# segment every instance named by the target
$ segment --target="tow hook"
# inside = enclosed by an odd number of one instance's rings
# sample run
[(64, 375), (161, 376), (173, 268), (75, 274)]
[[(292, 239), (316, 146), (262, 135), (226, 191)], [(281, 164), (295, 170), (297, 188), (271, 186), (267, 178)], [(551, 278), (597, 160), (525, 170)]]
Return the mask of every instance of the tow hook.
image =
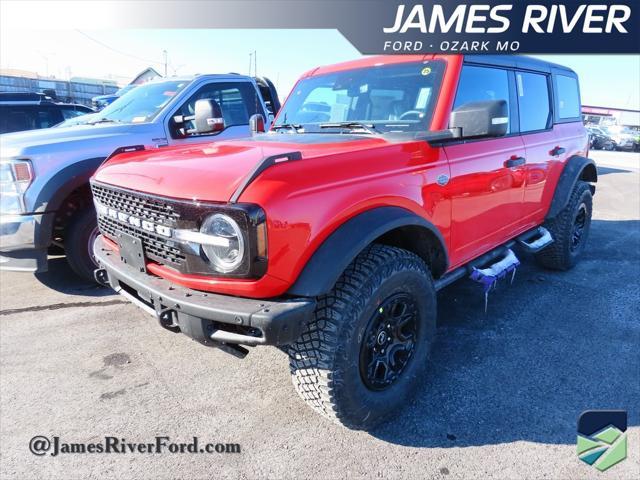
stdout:
[(177, 313), (174, 309), (170, 308), (162, 308), (156, 311), (156, 315), (159, 322), (162, 327), (170, 331), (177, 333), (181, 331), (177, 322)]
[(97, 282), (102, 285), (108, 287), (110, 286), (108, 274), (106, 269), (103, 269), (99, 268), (94, 271), (94, 277)]

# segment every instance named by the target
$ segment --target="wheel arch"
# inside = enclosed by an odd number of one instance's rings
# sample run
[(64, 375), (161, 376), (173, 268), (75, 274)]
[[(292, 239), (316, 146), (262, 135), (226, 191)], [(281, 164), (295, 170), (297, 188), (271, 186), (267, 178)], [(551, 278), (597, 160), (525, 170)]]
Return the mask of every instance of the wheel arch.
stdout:
[[(346, 268), (369, 244), (376, 243), (399, 247), (413, 252), (425, 260), (435, 278), (441, 276), (447, 269), (449, 264), (445, 241), (438, 229), (429, 221), (409, 210), (399, 207), (378, 207), (359, 214), (345, 222), (329, 235), (313, 254), (287, 293), (292, 295), (314, 297), (328, 293)], [(341, 252), (338, 256), (335, 252)]]
[[(593, 160), (580, 156), (573, 156), (568, 159), (559, 178), (555, 189), (554, 194), (546, 219), (551, 219), (556, 217), (565, 207), (569, 201), (574, 187), (579, 180), (585, 181), (591, 183), (596, 183), (598, 179), (596, 166)], [(595, 186), (591, 184), (591, 191), (595, 194)]]
[(37, 234), (42, 244), (49, 245), (54, 235), (54, 228), (59, 222), (61, 213), (69, 199), (76, 195), (90, 195), (89, 180), (106, 157), (97, 157), (72, 163), (56, 172), (39, 191), (35, 201), (36, 208), (42, 208), (47, 212), (56, 212), (56, 214), (43, 216), (47, 220), (42, 222)]

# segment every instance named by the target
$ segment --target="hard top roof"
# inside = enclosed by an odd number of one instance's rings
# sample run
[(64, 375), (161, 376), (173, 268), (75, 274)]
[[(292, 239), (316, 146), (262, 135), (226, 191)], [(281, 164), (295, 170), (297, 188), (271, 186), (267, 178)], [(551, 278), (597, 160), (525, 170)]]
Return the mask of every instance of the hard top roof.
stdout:
[[(562, 71), (576, 75), (573, 71), (567, 67), (531, 57), (516, 55), (464, 55), (464, 62), (469, 63), (500, 66), (504, 67), (519, 68), (541, 72)], [(426, 61), (441, 58), (451, 57), (453, 55), (430, 55), (390, 55), (368, 56), (359, 59), (336, 64), (318, 67), (305, 73), (303, 77), (353, 69), (365, 68), (383, 64), (393, 64)]]

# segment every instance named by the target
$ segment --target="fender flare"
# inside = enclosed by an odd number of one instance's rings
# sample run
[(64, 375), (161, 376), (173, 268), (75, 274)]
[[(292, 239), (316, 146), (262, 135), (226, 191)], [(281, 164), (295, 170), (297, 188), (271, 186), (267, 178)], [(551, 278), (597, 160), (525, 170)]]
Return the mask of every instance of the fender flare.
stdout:
[(448, 268), (448, 261), (446, 244), (440, 232), (432, 223), (420, 216), (406, 209), (399, 207), (378, 207), (359, 214), (345, 222), (329, 235), (313, 254), (306, 264), (295, 282), (287, 293), (292, 295), (308, 297), (315, 297), (328, 293), (347, 267), (364, 248), (383, 235), (397, 228), (417, 226), (425, 228), (435, 236), (444, 255), (444, 269), (442, 273)]
[[(589, 182), (597, 182), (597, 171), (596, 166), (593, 160), (579, 156), (573, 156), (568, 159), (560, 176), (556, 185), (553, 198), (548, 212), (545, 219), (551, 219), (558, 215), (565, 207), (568, 203), (572, 192), (578, 180), (582, 179)], [(595, 193), (595, 187), (592, 185), (592, 192)]]
[[(34, 202), (34, 210), (49, 213), (55, 212), (59, 209), (66, 198), (75, 190), (84, 185), (88, 185), (91, 177), (106, 158), (104, 157), (96, 157), (72, 163), (55, 173), (40, 190)], [(43, 215), (43, 220), (36, 232), (36, 240), (38, 244), (45, 245), (49, 245), (52, 237), (55, 215)]]

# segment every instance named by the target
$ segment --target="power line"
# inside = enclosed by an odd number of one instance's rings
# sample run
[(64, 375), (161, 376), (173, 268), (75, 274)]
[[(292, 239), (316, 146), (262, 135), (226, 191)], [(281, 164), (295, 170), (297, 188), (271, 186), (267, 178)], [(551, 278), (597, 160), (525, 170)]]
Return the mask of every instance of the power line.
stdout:
[(140, 57), (124, 52), (114, 48), (95, 38), (78, 29), (75, 30), (85, 37), (98, 44), (105, 48), (110, 50), (121, 55), (127, 56), (144, 62), (157, 64), (160, 65), (166, 65), (166, 63), (162, 61), (151, 60)]

